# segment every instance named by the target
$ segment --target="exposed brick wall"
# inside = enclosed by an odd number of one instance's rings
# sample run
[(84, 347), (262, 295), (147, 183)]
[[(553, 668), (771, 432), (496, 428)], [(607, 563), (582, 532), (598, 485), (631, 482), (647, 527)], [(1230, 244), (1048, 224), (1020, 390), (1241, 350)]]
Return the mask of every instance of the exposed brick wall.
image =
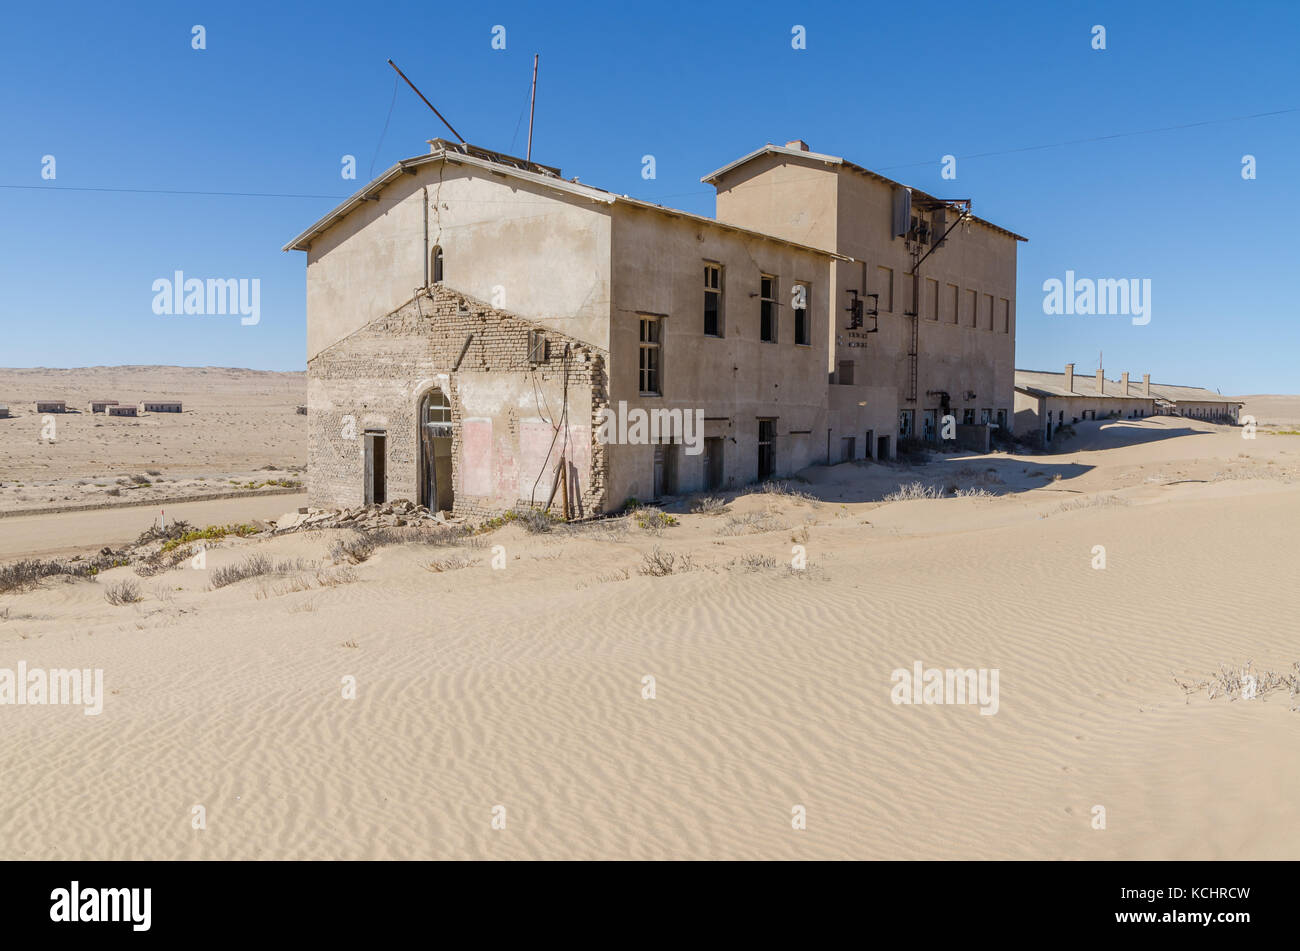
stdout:
[[(606, 510), (607, 462), (605, 448), (594, 439), (601, 409), (608, 405), (608, 353), (438, 284), (321, 352), (308, 363), (309, 427), (308, 490), (311, 505), (321, 507), (350, 507), (364, 499), (364, 434), (367, 428), (386, 431), (387, 498), (418, 500), (418, 414), (421, 395), (436, 384), (447, 396), (452, 410), (452, 477), (456, 514), (495, 515), (514, 506), (521, 497), (526, 501), (539, 473), (538, 502), (545, 502), (557, 457), (551, 454), (542, 471), (534, 457), (530, 469), (520, 429), (536, 416), (558, 422), (561, 399), (540, 400), (538, 394), (563, 392), (566, 369), (570, 433), (583, 441), (570, 452), (574, 509), (588, 515)], [(499, 395), (490, 411), (492, 488), (486, 493), (467, 493), (464, 426), (467, 414), (462, 395), (470, 389)], [(545, 360), (530, 361), (530, 333), (539, 332), (547, 342)], [(479, 394), (473, 416), (481, 423), (482, 398)]]

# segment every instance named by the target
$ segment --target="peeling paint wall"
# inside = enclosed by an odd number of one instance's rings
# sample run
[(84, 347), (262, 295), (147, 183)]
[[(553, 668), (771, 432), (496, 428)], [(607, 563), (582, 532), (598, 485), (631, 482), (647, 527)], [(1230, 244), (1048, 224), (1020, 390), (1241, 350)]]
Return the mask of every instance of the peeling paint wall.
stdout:
[[(419, 501), (419, 406), (422, 395), (436, 385), (451, 403), (454, 510), (457, 514), (496, 515), (523, 501), (546, 502), (561, 448), (566, 449), (574, 508), (587, 513), (603, 511), (605, 503), (604, 454), (592, 441), (594, 415), (605, 403), (607, 362), (604, 351), (440, 286), (373, 321), (309, 361), (309, 501), (317, 507), (349, 507), (361, 504), (364, 496), (364, 431), (383, 430), (386, 436), (387, 498)], [(530, 361), (530, 333), (541, 330), (546, 340), (545, 360)], [(568, 427), (559, 425), (567, 403)]]

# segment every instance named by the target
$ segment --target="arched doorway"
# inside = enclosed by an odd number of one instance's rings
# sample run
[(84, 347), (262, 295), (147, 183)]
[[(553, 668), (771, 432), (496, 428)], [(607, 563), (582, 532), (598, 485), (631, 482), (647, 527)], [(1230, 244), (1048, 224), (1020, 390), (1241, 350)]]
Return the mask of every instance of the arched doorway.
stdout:
[(452, 417), (450, 401), (439, 388), (434, 387), (427, 391), (420, 400), (419, 413), (420, 464), (419, 469), (419, 503), (426, 506), (432, 511), (452, 511), (454, 500), (452, 478)]

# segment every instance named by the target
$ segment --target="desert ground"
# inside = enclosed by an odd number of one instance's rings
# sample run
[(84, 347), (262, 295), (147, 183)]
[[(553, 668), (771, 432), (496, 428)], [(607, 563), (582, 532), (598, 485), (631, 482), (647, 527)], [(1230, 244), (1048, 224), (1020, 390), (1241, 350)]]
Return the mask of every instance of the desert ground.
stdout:
[[(0, 369), (0, 405), (8, 405), (10, 418), (0, 418), (0, 513), (162, 502), (287, 488), (301, 480), (306, 460), (306, 417), (296, 414), (296, 406), (306, 402), (306, 373), (206, 367), (127, 366), (123, 367)], [(134, 418), (90, 413), (91, 399), (115, 400), (125, 405), (147, 400), (181, 400), (183, 413), (150, 413)], [(64, 400), (68, 413), (44, 414), (35, 412), (36, 400)]]
[[(105, 694), (99, 716), (73, 706), (0, 706), (5, 796), (0, 804), (0, 859), (701, 858), (1295, 858), (1300, 855), (1300, 713), (1286, 688), (1241, 699), (1197, 687), (1231, 666), (1294, 674), (1300, 436), (1163, 418), (1080, 424), (1070, 443), (1052, 454), (935, 455), (927, 464), (847, 464), (809, 469), (793, 480), (580, 525), (486, 524), (469, 533), (443, 526), (394, 528), (365, 542), (354, 528), (321, 527), (212, 540), (201, 568), (188, 559), (144, 577), (125, 564), (86, 578), (53, 577), (0, 595), (0, 668), (102, 668)], [(1001, 682), (995, 716), (972, 705), (895, 705), (890, 675), (919, 661), (929, 668), (997, 668)], [(148, 507), (111, 510), (115, 533), (132, 537), (153, 524)], [(294, 510), (291, 497), (223, 502)], [(139, 601), (109, 604), (124, 581), (137, 586)], [(246, 460), (295, 461), (288, 448), (268, 449)], [(806, 829), (791, 827), (795, 807), (806, 810)], [(1094, 807), (1105, 807), (1105, 829), (1093, 828)]]

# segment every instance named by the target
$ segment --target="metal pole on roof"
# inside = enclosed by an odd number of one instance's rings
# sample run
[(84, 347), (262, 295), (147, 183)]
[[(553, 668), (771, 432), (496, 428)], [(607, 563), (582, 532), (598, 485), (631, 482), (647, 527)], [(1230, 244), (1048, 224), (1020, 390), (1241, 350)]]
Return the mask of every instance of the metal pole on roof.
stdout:
[(538, 63), (539, 55), (535, 53), (534, 60), (534, 65), (532, 81), (532, 90), (530, 98), (530, 122), (529, 127), (526, 160), (531, 162), (531, 152), (533, 133), (533, 125)]
[(402, 71), (390, 58), (387, 62), (421, 99), (447, 127), (458, 140), (462, 144), (466, 144), (465, 139), (458, 133), (438, 110), (429, 101)]

